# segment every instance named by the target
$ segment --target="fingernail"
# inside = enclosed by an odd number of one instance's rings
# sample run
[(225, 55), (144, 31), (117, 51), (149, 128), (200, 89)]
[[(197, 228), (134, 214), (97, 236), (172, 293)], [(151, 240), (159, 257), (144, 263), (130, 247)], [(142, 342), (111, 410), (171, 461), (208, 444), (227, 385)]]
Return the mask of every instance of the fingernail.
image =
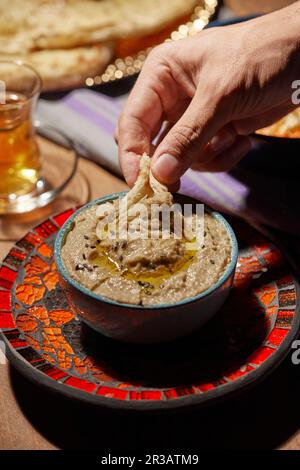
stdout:
[(178, 159), (172, 155), (168, 154), (163, 154), (156, 160), (153, 166), (152, 171), (154, 175), (160, 180), (164, 182), (169, 183), (176, 182), (180, 176), (179, 172), (180, 166)]
[(211, 149), (215, 152), (220, 152), (225, 150), (230, 146), (232, 145), (235, 139), (235, 136), (233, 132), (229, 132), (225, 133), (220, 132), (220, 133), (216, 135), (211, 139), (210, 143)]

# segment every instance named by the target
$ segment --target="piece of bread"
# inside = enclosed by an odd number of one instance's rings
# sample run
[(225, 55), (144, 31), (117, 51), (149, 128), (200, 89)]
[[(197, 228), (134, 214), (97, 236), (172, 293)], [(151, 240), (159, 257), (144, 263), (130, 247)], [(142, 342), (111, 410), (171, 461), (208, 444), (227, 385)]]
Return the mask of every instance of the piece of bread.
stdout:
[(101, 74), (111, 60), (113, 55), (113, 49), (112, 44), (108, 43), (107, 44), (76, 48), (64, 50), (65, 49), (35, 51), (21, 55), (10, 56), (0, 55), (0, 59), (11, 58), (19, 59), (33, 66), (40, 73), (43, 83), (43, 91), (61, 90), (78, 87), (84, 84), (87, 77)]
[(43, 78), (44, 90), (66, 89), (82, 85), (88, 76), (92, 77), (103, 72), (113, 56), (113, 43), (114, 39), (142, 36), (160, 31), (178, 19), (190, 14), (200, 0), (0, 0), (0, 58), (18, 58), (34, 66)]
[(77, 47), (123, 37), (136, 37), (154, 33), (161, 30), (178, 19), (190, 14), (195, 6), (199, 4), (199, 0), (0, 0), (0, 53), (21, 53), (25, 50), (47, 49), (52, 48), (56, 49)]

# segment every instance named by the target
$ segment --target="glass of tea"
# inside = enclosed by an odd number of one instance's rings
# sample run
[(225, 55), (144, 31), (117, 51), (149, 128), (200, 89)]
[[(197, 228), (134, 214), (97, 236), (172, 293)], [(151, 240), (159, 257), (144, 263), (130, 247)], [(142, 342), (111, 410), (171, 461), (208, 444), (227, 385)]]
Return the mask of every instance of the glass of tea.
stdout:
[(33, 110), (40, 92), (42, 83), (39, 75), (33, 68), (19, 61), (0, 61), (0, 213), (5, 213), (10, 204), (15, 203), (19, 198), (23, 199), (31, 196), (43, 186), (42, 167), (41, 156), (35, 138), (35, 134), (32, 119)]

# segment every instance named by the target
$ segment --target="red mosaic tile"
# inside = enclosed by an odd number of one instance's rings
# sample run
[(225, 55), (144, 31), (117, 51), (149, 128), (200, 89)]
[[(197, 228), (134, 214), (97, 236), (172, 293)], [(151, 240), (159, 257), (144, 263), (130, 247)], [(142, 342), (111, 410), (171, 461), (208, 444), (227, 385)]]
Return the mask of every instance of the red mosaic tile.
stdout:
[(25, 259), (27, 255), (25, 252), (20, 250), (16, 248), (12, 248), (9, 253), (4, 260), (5, 263), (15, 268), (18, 268), (22, 263)]
[(278, 299), (280, 308), (285, 307), (290, 307), (295, 305), (296, 301), (296, 297), (295, 290), (293, 289), (290, 289), (286, 290), (280, 290), (278, 294)]
[(23, 340), (19, 338), (13, 338), (9, 340), (10, 344), (16, 349), (21, 348), (28, 346), (28, 344), (26, 340)]
[(27, 348), (19, 349), (19, 354), (21, 354), (24, 359), (30, 363), (34, 367), (39, 367), (43, 362), (44, 364), (44, 360), (40, 354), (30, 346), (25, 347)]
[(270, 250), (270, 243), (266, 242), (268, 241), (264, 242), (262, 240), (262, 243), (257, 245), (258, 244), (254, 244), (253, 247), (253, 248), (255, 252), (258, 256), (262, 256), (264, 254), (268, 253)]
[(237, 267), (237, 271), (241, 273), (249, 273), (253, 274), (261, 271), (262, 268), (260, 263), (256, 256), (252, 256), (248, 258), (240, 257), (238, 261), (239, 263)]
[(54, 367), (47, 365), (43, 367), (38, 368), (41, 370), (42, 369), (44, 373), (51, 378), (57, 381), (65, 378), (68, 374), (65, 372), (53, 366)]
[(275, 346), (279, 346), (285, 338), (289, 332), (289, 330), (280, 328), (274, 328), (270, 334), (267, 338), (266, 342), (270, 343)]
[(248, 359), (248, 362), (252, 364), (259, 365), (261, 364), (267, 359), (274, 353), (274, 349), (273, 349), (269, 347), (261, 347), (253, 353)]
[(161, 400), (162, 398), (162, 392), (160, 391), (148, 390), (145, 390), (141, 391), (130, 391), (129, 398), (130, 396), (130, 400)]
[(195, 388), (199, 389), (201, 392), (205, 392), (211, 390), (215, 388), (215, 385), (212, 383), (202, 383), (204, 384), (197, 385)]
[(59, 227), (63, 227), (62, 226), (65, 222), (75, 211), (74, 209), (69, 209), (53, 217), (52, 218)]
[(293, 279), (292, 275), (286, 275), (276, 280), (276, 282), (277, 286), (281, 288), (283, 287), (287, 287), (293, 284)]
[(96, 394), (101, 396), (105, 396), (105, 397), (118, 399), (125, 400), (128, 396), (129, 391), (120, 389), (104, 386), (100, 386), (97, 391)]
[(3, 330), (3, 333), (13, 348), (17, 349), (19, 348), (28, 346), (28, 344), (25, 339), (24, 339), (20, 337), (20, 333), (18, 329), (14, 328), (14, 329)]
[(289, 328), (291, 325), (293, 321), (295, 313), (295, 311), (290, 309), (286, 310), (285, 309), (283, 310), (278, 310), (277, 317), (275, 325), (277, 327), (285, 327)]
[(13, 284), (16, 279), (17, 275), (17, 271), (15, 271), (7, 267), (2, 265), (0, 268), (0, 287), (2, 287), (6, 289), (8, 289), (12, 288)]
[(196, 392), (195, 391), (193, 387), (185, 386), (187, 387), (179, 387), (172, 389), (165, 390), (164, 392), (167, 399), (172, 399), (177, 398), (183, 396), (192, 395)]
[(47, 238), (54, 233), (57, 232), (58, 228), (52, 221), (48, 219), (48, 220), (37, 226), (33, 229), (39, 236), (45, 239), (46, 238)]
[(14, 328), (16, 327), (15, 322), (11, 313), (12, 312), (0, 312), (0, 328), (4, 328), (2, 329), (9, 328)]
[(237, 289), (245, 291), (249, 286), (250, 285), (252, 280), (251, 279), (247, 274), (239, 272), (236, 271), (235, 274), (233, 284), (234, 288)]
[(32, 251), (32, 250), (34, 247), (39, 245), (42, 241), (42, 239), (37, 233), (29, 232), (28, 234), (16, 243), (16, 245), (25, 250), (28, 252)]
[(74, 377), (70, 377), (63, 383), (65, 383), (70, 386), (74, 387), (78, 389), (83, 390), (90, 393), (94, 391), (95, 390), (97, 386), (93, 383), (83, 379), (81, 379)]
[(0, 290), (0, 311), (10, 311), (12, 306), (11, 303), (11, 295), (10, 291), (2, 290)]
[(234, 381), (241, 377), (245, 376), (246, 375), (250, 372), (254, 370), (253, 366), (247, 365), (245, 367), (235, 370), (230, 371), (224, 374), (225, 377), (229, 380)]

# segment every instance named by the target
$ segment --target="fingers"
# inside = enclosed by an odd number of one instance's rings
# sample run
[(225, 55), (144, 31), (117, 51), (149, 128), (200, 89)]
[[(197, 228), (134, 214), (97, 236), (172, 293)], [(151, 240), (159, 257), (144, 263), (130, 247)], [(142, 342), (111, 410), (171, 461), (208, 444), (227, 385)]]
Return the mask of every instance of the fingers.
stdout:
[[(218, 132), (220, 128), (224, 126), (224, 120), (226, 116), (218, 106), (217, 101), (210, 97), (210, 103), (203, 103), (203, 98), (199, 99), (198, 90), (186, 111), (157, 147), (152, 160), (152, 171), (155, 177), (163, 183), (169, 185), (179, 180), (183, 173), (190, 167), (192, 163), (198, 159), (205, 146)], [(218, 139), (213, 143), (217, 145)]]
[(139, 158), (144, 152), (149, 154), (150, 150), (151, 128), (139, 115), (140, 110), (137, 110), (137, 118), (133, 113), (134, 107), (129, 111), (124, 113), (123, 117), (120, 118), (118, 125), (118, 129), (117, 133), (118, 137), (118, 152), (120, 165), (124, 175), (125, 179), (130, 186), (132, 186), (136, 179), (139, 168)]
[(206, 146), (203, 151), (198, 157), (196, 161), (194, 161), (193, 165), (199, 163), (205, 165), (214, 158), (223, 152), (231, 147), (234, 143), (237, 136), (236, 132), (234, 130), (231, 125), (227, 125), (220, 129), (219, 131), (211, 140)]
[[(244, 157), (251, 148), (251, 144), (247, 135), (258, 129), (274, 122), (289, 112), (293, 107), (290, 101), (254, 117), (235, 121), (222, 127), (218, 130), (218, 126), (223, 122), (217, 117), (223, 114), (217, 106), (213, 118), (209, 111), (214, 108), (208, 109), (204, 117), (199, 119), (199, 123), (195, 125), (195, 121), (191, 115), (191, 105), (187, 110), (184, 116), (171, 128), (158, 147), (154, 155), (152, 167), (153, 174), (161, 181), (168, 185), (178, 180), (190, 165), (195, 169), (205, 171), (225, 171), (230, 169)], [(206, 146), (205, 142), (210, 136), (212, 129), (217, 129), (216, 133)]]
[(215, 156), (205, 163), (201, 161), (195, 162), (192, 166), (193, 169), (201, 171), (218, 172), (228, 171), (236, 165), (249, 151), (251, 147), (251, 143), (249, 137), (236, 135), (234, 143), (228, 148), (224, 151)]
[(125, 178), (130, 187), (132, 186), (137, 176), (139, 168), (139, 158), (145, 151), (148, 155), (150, 151), (150, 143), (153, 132), (157, 127), (163, 112), (160, 99), (157, 93), (148, 84), (148, 80), (140, 80), (140, 76), (126, 104), (118, 123), (117, 129), (115, 135), (118, 141), (119, 147), (118, 151), (120, 164)]
[(139, 169), (139, 164), (140, 156), (145, 152), (149, 155), (150, 141), (149, 132), (141, 126), (140, 122), (128, 117), (126, 120), (126, 132), (120, 129), (118, 141), (119, 145), (118, 152), (120, 165), (126, 181), (130, 187), (133, 185), (138, 175)]
[(126, 104), (118, 123), (117, 135), (119, 147), (119, 158), (121, 167), (128, 184), (132, 185), (136, 178), (139, 164), (139, 157), (145, 152), (149, 154), (150, 150), (150, 142), (159, 130), (165, 114), (171, 113), (171, 110), (176, 109), (178, 114), (178, 105), (184, 106), (185, 100), (179, 93), (177, 83), (174, 79), (169, 66), (167, 66), (167, 59), (174, 48), (172, 44), (166, 43), (153, 49), (146, 61)]

